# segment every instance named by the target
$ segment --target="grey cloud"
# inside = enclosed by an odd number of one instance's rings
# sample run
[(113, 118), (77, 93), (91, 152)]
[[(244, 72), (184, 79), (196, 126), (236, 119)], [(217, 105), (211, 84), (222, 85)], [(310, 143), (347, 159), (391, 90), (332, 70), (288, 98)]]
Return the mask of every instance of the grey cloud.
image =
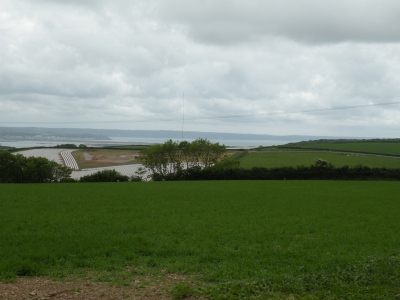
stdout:
[(190, 36), (201, 42), (220, 44), (232, 44), (255, 40), (265, 37), (283, 37), (305, 43), (331, 43), (351, 41), (356, 42), (400, 42), (400, 2), (393, 0), (377, 1), (379, 0), (329, 1), (308, 0), (300, 1), (283, 0), (279, 1), (267, 0), (250, 0), (244, 2), (240, 0), (202, 1), (195, 4), (191, 1), (179, 0), (164, 2), (160, 14), (169, 22), (181, 24), (185, 27)]
[[(186, 130), (231, 131), (277, 134), (333, 134), (349, 128), (355, 132), (362, 132), (367, 128), (384, 128), (400, 126), (396, 106), (300, 113), (305, 111), (332, 107), (398, 101), (400, 92), (400, 44), (376, 43), (381, 32), (387, 29), (387, 39), (396, 41), (395, 32), (386, 27), (388, 21), (393, 22), (388, 12), (396, 13), (398, 5), (390, 0), (378, 8), (373, 7), (359, 11), (361, 1), (353, 1), (351, 5), (341, 1), (322, 6), (317, 1), (305, 0), (290, 3), (285, 0), (277, 2), (253, 0), (245, 1), (206, 1), (198, 2), (173, 0), (157, 1), (72, 1), (67, 4), (55, 0), (29, 1), (14, 1), (4, 0), (0, 4), (0, 117), (1, 121), (29, 120), (33, 122), (75, 122), (81, 126), (87, 122), (92, 127), (138, 129), (181, 129), (182, 93), (185, 93)], [(233, 115), (251, 115), (243, 118), (211, 118)], [(386, 17), (373, 23), (373, 15)], [(374, 1), (365, 1), (367, 6), (373, 6)], [(359, 20), (350, 25), (350, 18)], [(364, 39), (375, 43), (362, 43)]]

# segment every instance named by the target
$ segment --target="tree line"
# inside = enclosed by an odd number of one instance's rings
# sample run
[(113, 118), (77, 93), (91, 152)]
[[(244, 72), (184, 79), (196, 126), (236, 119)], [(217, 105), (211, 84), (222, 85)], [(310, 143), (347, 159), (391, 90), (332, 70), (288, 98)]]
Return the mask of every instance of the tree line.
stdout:
[(73, 171), (70, 168), (66, 167), (42, 157), (24, 157), (23, 155), (19, 154), (14, 155), (7, 151), (0, 151), (0, 183), (35, 183), (58, 182), (68, 179)]
[(400, 180), (400, 169), (378, 168), (372, 168), (360, 165), (352, 167), (347, 166), (335, 167), (330, 164), (325, 165), (298, 166), (294, 167), (277, 167), (273, 168), (255, 167), (250, 169), (246, 169), (238, 167), (230, 168), (222, 168), (217, 165), (207, 168), (198, 168), (198, 167), (182, 170), (179, 172), (169, 174), (165, 176), (153, 175), (153, 180), (177, 181), (192, 180)]
[(142, 163), (146, 167), (152, 171), (153, 177), (158, 178), (163, 178), (175, 174), (180, 173), (184, 170), (195, 168), (203, 169), (204, 168), (209, 168), (226, 160), (227, 158), (227, 151), (225, 145), (221, 145), (218, 143), (213, 143), (206, 139), (200, 138), (191, 142), (185, 141), (180, 142), (169, 140), (161, 144), (157, 144), (144, 149), (140, 153), (138, 158)]

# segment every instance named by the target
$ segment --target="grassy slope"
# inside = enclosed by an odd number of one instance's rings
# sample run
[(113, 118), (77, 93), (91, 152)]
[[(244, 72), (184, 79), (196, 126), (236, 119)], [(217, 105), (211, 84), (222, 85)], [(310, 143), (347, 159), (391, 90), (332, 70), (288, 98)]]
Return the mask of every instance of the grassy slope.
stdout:
[(202, 293), (212, 298), (265, 297), (285, 297), (291, 294), (320, 298), (391, 299), (400, 292), (400, 224), (400, 202), (398, 198), (400, 186), (397, 182), (244, 181), (232, 182), (176, 182), (89, 184), (0, 185), (1, 200), (0, 205), (0, 279), (20, 275), (42, 275), (63, 276), (89, 270), (101, 279), (117, 278), (124, 266), (134, 266), (132, 273), (123, 275), (131, 281), (140, 266), (143, 273), (165, 269), (171, 272), (201, 275), (207, 287)]
[(357, 152), (370, 153), (387, 155), (391, 155), (400, 156), (400, 143), (388, 142), (360, 142), (352, 143), (351, 142), (347, 143), (299, 143), (292, 146), (297, 148), (310, 149), (318, 149), (335, 150)]
[(249, 153), (241, 157), (239, 160), (242, 168), (263, 167), (274, 167), (306, 165), (305, 166), (313, 165), (316, 158), (321, 158), (337, 167), (346, 165), (350, 166), (361, 165), (373, 167), (400, 168), (400, 159), (395, 158), (381, 157), (366, 155), (347, 154), (341, 153), (317, 152), (305, 152), (283, 151), (281, 152), (259, 152)]

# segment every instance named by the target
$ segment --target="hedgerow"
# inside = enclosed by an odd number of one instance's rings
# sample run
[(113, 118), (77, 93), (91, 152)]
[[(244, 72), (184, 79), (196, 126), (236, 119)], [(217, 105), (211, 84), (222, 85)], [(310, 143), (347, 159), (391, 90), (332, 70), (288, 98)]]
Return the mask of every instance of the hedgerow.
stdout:
[(325, 166), (312, 165), (308, 166), (269, 168), (255, 167), (251, 169), (237, 168), (220, 168), (216, 166), (205, 168), (196, 167), (183, 170), (172, 174), (164, 175), (153, 173), (153, 181), (166, 180), (174, 181), (179, 180), (400, 180), (400, 169), (376, 168), (372, 168), (360, 165), (352, 167), (347, 166), (337, 167), (329, 164)]

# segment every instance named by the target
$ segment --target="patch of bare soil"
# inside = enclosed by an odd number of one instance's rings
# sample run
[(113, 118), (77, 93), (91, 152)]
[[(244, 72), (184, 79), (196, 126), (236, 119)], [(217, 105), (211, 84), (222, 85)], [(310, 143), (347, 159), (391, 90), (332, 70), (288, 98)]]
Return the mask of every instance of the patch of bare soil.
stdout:
[[(66, 282), (60, 281), (56, 281), (43, 277), (22, 277), (13, 283), (0, 283), (0, 300), (32, 300), (63, 299), (73, 300), (122, 299), (141, 299), (145, 300), (156, 299), (172, 299), (168, 292), (173, 285), (183, 281), (180, 275), (167, 274), (163, 280), (159, 280), (148, 282), (145, 279), (141, 280), (136, 280), (128, 286), (119, 286), (104, 282), (82, 281)], [(187, 299), (197, 299), (195, 298), (184, 298)]]
[(120, 164), (127, 163), (134, 160), (138, 155), (138, 152), (133, 152), (129, 154), (121, 155), (106, 155), (100, 154), (96, 155), (84, 152), (83, 155), (85, 162), (95, 162), (93, 161), (100, 163), (111, 163)]
[(83, 156), (85, 161), (88, 161), (93, 159), (94, 155), (88, 154), (90, 153), (83, 152)]

